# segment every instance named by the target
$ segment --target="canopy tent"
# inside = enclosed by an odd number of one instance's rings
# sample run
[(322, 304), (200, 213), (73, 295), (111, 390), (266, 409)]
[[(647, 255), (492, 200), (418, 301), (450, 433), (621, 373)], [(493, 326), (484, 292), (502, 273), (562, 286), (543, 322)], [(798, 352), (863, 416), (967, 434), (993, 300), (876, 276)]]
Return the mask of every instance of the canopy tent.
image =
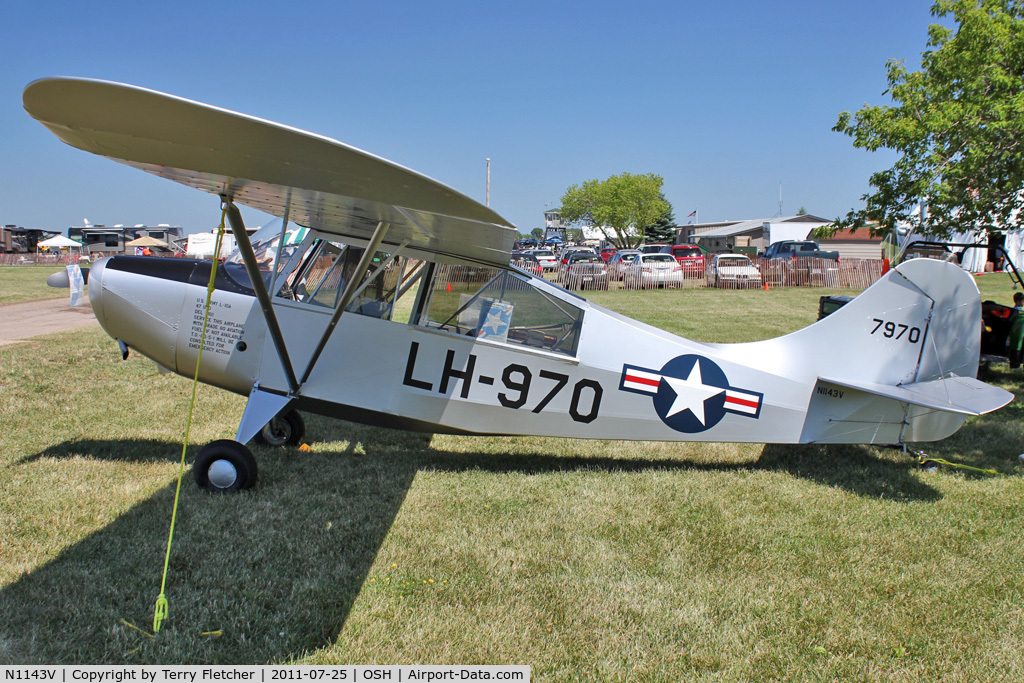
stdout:
[(160, 247), (167, 248), (169, 247), (168, 243), (147, 235), (146, 236), (140, 237), (125, 243), (125, 247)]
[(55, 236), (37, 243), (37, 248), (82, 248), (84, 244), (60, 235)]
[(1020, 229), (1007, 230), (1004, 246), (1005, 250), (1009, 259), (1018, 270), (1024, 270), (1024, 230)]
[[(922, 211), (920, 204), (911, 211), (911, 222), (898, 226), (895, 232), (897, 244), (902, 252), (910, 244), (917, 241), (937, 241), (968, 245), (988, 242), (989, 238), (987, 231), (970, 229), (954, 232), (945, 238), (938, 238), (933, 235), (922, 235), (916, 231)], [(959, 259), (960, 266), (968, 272), (977, 273), (985, 272), (990, 250), (986, 248), (969, 248), (962, 250)], [(1006, 238), (1004, 247), (1011, 262), (1017, 269), (1021, 268), (1021, 258), (1020, 229), (1012, 229), (1004, 232)]]

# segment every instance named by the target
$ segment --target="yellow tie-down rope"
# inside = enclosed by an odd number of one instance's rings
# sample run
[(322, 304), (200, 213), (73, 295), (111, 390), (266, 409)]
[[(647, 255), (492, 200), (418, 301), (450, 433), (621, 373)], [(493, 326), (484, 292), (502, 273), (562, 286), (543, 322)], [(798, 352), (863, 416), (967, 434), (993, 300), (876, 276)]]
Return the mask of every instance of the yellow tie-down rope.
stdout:
[(190, 430), (196, 398), (200, 365), (205, 341), (214, 285), (225, 227), (226, 209), (223, 209), (215, 244), (214, 255), (208, 284), (201, 338), (197, 356), (194, 381), (182, 448), (178, 475), (164, 564), (160, 593), (155, 603), (153, 625), (153, 633), (158, 633), (168, 613), (168, 602), (165, 595), (166, 582), (182, 479), (184, 474), (186, 452), (189, 441)]

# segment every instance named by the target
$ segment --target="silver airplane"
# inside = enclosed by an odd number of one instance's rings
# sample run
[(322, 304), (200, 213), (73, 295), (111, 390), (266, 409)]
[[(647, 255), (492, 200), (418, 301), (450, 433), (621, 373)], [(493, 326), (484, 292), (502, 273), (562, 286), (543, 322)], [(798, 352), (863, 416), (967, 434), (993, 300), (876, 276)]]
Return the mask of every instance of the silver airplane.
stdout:
[[(305, 435), (300, 410), (375, 425), (430, 432), (488, 435), (539, 435), (596, 439), (778, 443), (861, 443), (894, 445), (939, 440), (951, 435), (971, 416), (997, 410), (1014, 396), (977, 380), (981, 319), (978, 289), (970, 276), (949, 263), (922, 259), (903, 263), (833, 315), (793, 334), (754, 343), (714, 344), (687, 340), (594, 305), (572, 292), (509, 265), (516, 229), (494, 211), (421, 174), (325, 137), (154, 91), (98, 80), (54, 78), (32, 82), (22, 94), (25, 110), (67, 144), (212, 194), (225, 212), (239, 250), (217, 270), (198, 380), (249, 397), (234, 440), (217, 440), (203, 448), (192, 467), (199, 486), (220, 491), (249, 489), (256, 481), (257, 465), (245, 443), (298, 444)], [(118, 256), (97, 260), (88, 279), (91, 306), (105, 331), (127, 352), (129, 348), (190, 379), (196, 373), (211, 261)], [(237, 205), (246, 205), (283, 219), (249, 237)]]

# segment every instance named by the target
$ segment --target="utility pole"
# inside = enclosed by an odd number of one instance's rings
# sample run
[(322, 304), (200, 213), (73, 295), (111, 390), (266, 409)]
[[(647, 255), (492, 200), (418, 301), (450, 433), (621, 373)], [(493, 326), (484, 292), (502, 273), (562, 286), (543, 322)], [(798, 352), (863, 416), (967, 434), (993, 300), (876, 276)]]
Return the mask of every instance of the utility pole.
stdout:
[(490, 207), (490, 164), (491, 160), (490, 158), (486, 158), (486, 206)]

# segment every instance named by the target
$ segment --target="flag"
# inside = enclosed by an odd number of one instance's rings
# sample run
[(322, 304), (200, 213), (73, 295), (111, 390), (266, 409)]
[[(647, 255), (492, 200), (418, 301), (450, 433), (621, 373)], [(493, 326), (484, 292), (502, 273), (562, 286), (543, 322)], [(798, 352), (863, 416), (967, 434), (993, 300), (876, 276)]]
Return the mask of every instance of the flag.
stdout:
[(695, 210), (689, 214), (688, 215), (687, 217), (695, 217), (697, 212)]

